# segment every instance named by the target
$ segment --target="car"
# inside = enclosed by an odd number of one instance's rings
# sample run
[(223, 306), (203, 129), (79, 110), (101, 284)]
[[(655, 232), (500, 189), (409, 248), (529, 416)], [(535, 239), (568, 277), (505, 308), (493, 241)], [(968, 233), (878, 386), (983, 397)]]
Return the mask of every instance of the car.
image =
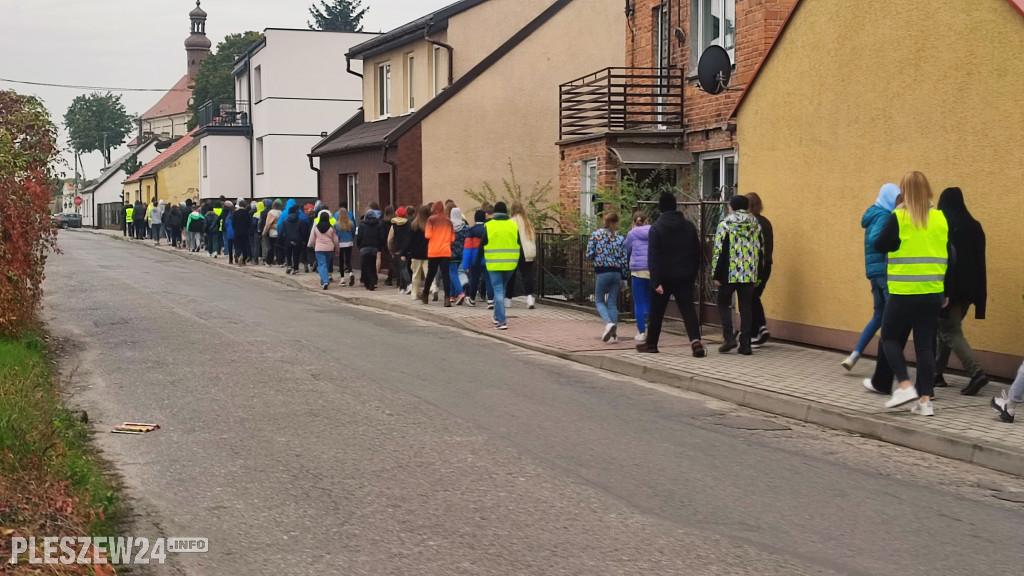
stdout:
[(52, 218), (55, 225), (62, 229), (73, 228), (82, 228), (82, 215), (75, 213), (62, 213), (54, 216)]

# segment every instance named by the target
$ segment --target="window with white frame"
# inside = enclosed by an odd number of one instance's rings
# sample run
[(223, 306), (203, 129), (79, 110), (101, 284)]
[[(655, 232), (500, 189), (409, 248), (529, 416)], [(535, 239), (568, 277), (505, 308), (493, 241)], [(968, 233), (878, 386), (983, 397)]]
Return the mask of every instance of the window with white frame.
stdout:
[(726, 201), (737, 194), (738, 173), (737, 158), (735, 150), (726, 150), (701, 154), (698, 160), (700, 171), (701, 200)]
[(736, 0), (691, 0), (691, 69), (695, 70), (699, 58), (705, 49), (714, 44), (727, 50), (731, 59), (735, 62), (735, 8)]
[(595, 216), (598, 185), (598, 170), (597, 159), (583, 161), (581, 164), (581, 172), (580, 216), (586, 219), (589, 219)]
[(445, 69), (444, 54), (441, 47), (435, 46), (433, 49), (433, 95), (436, 96), (445, 88)]
[(414, 73), (415, 65), (415, 60), (414, 55), (410, 53), (407, 57), (406, 66), (406, 92), (408, 111), (412, 112), (416, 110), (415, 95)]
[(358, 174), (356, 173), (346, 175), (346, 198), (349, 211), (353, 214), (359, 214), (358, 197)]
[(258, 138), (255, 140), (254, 153), (255, 158), (254, 160), (255, 170), (256, 174), (264, 174), (264, 142), (263, 138)]
[(385, 118), (390, 116), (391, 112), (391, 67), (389, 62), (378, 65), (377, 74), (378, 114), (378, 118)]
[(262, 100), (262, 75), (261, 66), (255, 66), (253, 73), (253, 98), (255, 104)]

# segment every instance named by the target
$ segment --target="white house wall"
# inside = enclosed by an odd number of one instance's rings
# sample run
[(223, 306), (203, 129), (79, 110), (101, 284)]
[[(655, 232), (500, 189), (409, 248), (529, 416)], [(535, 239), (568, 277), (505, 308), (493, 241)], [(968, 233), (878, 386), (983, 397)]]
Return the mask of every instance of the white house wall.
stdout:
[(247, 137), (238, 135), (223, 135), (207, 134), (200, 141), (200, 199), (217, 198), (222, 195), (232, 200), (238, 197), (249, 198), (250, 190), (250, 145)]
[[(95, 199), (96, 204), (117, 203), (123, 203), (122, 194), (124, 189), (123, 182), (130, 176), (121, 171), (111, 176), (111, 177), (94, 191)], [(159, 154), (152, 142), (136, 152), (136, 157), (140, 165), (145, 165), (155, 159)]]

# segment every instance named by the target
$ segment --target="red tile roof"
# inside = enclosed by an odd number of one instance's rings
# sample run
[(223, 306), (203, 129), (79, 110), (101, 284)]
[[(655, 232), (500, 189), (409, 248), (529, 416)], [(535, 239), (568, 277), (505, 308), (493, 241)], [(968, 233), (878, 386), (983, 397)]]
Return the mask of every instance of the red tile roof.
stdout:
[(145, 120), (186, 113), (188, 110), (188, 103), (192, 96), (192, 91), (189, 87), (189, 76), (185, 75), (151, 108), (140, 117)]
[[(766, 63), (773, 53), (775, 48), (801, 4), (801, 0), (796, 1), (786, 20), (780, 28), (776, 36), (765, 55), (759, 64), (751, 79), (743, 89), (742, 93), (734, 106), (729, 118), (735, 118), (740, 108), (744, 102), (751, 87), (757, 79)], [(1024, 17), (1024, 0), (1008, 0), (1009, 3)]]
[(175, 142), (155, 158), (125, 180), (124, 184), (137, 182), (144, 178), (153, 176), (156, 172), (175, 159), (192, 148), (193, 143), (199, 143), (193, 137), (200, 127), (197, 127)]

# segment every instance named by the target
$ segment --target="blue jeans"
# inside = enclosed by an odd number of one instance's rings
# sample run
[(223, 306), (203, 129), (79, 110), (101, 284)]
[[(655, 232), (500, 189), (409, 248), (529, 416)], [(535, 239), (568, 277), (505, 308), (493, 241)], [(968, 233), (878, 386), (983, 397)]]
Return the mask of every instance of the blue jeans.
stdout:
[(162, 224), (151, 224), (151, 237), (155, 242), (159, 243), (161, 236), (161, 230)]
[(597, 274), (596, 278), (595, 295), (596, 307), (601, 317), (605, 323), (617, 324), (618, 316), (617, 305), (617, 301), (621, 280), (622, 280), (621, 273), (617, 272), (602, 272)]
[(874, 278), (870, 280), (874, 304), (874, 311), (873, 316), (864, 329), (854, 351), (858, 355), (863, 353), (866, 348), (881, 327), (885, 306), (889, 296), (887, 284), (887, 278)]
[(451, 296), (456, 297), (464, 293), (465, 289), (464, 283), (461, 281), (459, 272), (460, 262), (450, 262), (449, 267), (450, 286)]
[(488, 270), (489, 279), (494, 291), (494, 315), (497, 319), (499, 323), (506, 324), (506, 317), (504, 301), (505, 293), (505, 288), (510, 277), (514, 274), (515, 270), (507, 271), (492, 271)]
[(332, 265), (333, 257), (333, 251), (327, 252), (316, 251), (315, 255), (317, 263), (317, 268), (320, 278), (321, 284), (325, 284), (329, 283), (330, 277), (330, 266)]
[(651, 302), (651, 284), (649, 279), (632, 276), (632, 293), (634, 305), (634, 311), (637, 323), (637, 329), (639, 333), (646, 333), (646, 320), (650, 312)]

